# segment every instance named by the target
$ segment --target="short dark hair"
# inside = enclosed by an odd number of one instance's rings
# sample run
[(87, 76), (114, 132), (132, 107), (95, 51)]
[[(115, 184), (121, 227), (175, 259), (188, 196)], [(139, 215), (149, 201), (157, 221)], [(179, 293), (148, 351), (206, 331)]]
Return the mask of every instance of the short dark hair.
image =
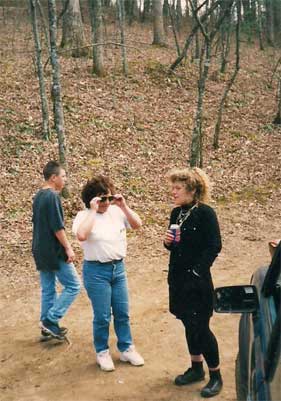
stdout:
[(60, 164), (56, 161), (49, 161), (45, 166), (43, 169), (43, 174), (44, 178), (46, 181), (49, 180), (52, 175), (59, 175), (61, 168), (62, 168)]
[(110, 178), (100, 175), (94, 177), (86, 183), (82, 190), (81, 196), (86, 208), (90, 209), (90, 202), (94, 197), (107, 194), (109, 191), (113, 195), (115, 192), (114, 184)]

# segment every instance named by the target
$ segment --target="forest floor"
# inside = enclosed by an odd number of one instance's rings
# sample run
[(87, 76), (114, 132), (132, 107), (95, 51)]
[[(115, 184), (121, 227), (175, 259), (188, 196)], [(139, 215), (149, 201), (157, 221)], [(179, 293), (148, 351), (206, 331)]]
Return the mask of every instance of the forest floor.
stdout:
[[(123, 401), (133, 399), (137, 401), (183, 401), (200, 399), (199, 390), (203, 383), (186, 388), (178, 388), (173, 385), (173, 376), (185, 370), (189, 364), (182, 326), (169, 313), (166, 281), (168, 256), (161, 244), (172, 205), (165, 173), (175, 166), (185, 166), (187, 162), (196, 104), (198, 64), (188, 61), (170, 76), (167, 69), (176, 56), (171, 34), (167, 48), (151, 47), (151, 35), (147, 28), (131, 27), (127, 33), (128, 40), (129, 76), (125, 78), (122, 74), (119, 48), (107, 48), (105, 56), (108, 74), (102, 80), (91, 75), (92, 58), (75, 59), (61, 56), (63, 98), (67, 140), (71, 197), (63, 202), (69, 236), (73, 217), (81, 207), (80, 191), (85, 181), (95, 173), (110, 174), (130, 205), (141, 215), (144, 225), (141, 230), (128, 234), (129, 250), (127, 265), (130, 293), (132, 329), (136, 346), (145, 358), (145, 367), (137, 368), (119, 363), (113, 332), (111, 336), (112, 353), (117, 366), (115, 372), (105, 373), (98, 369), (92, 347), (91, 308), (83, 290), (62, 323), (69, 327), (72, 345), (39, 342), (38, 320), (40, 305), (40, 293), (37, 275), (31, 255), (31, 198), (40, 186), (42, 166), (51, 158), (57, 158), (58, 147), (55, 134), (47, 141), (42, 139), (38, 82), (34, 71), (32, 36), (23, 11), (14, 10), (0, 16), (6, 23), (0, 25), (0, 158), (1, 162), (0, 209), (0, 368), (0, 401)], [(275, 63), (280, 57), (278, 49), (268, 49), (260, 53), (254, 43), (243, 41), (240, 73), (226, 103), (219, 148), (213, 151), (212, 142), (218, 104), (233, 65), (233, 59), (226, 74), (219, 74), (219, 55), (213, 59), (206, 92), (204, 121), (204, 166), (214, 184), (212, 205), (218, 213), (223, 239), (223, 250), (212, 268), (215, 286), (249, 283), (252, 271), (269, 262), (267, 240), (280, 237), (281, 204), (280, 173), (281, 160), (280, 129), (272, 124), (276, 111), (276, 80), (270, 85)], [(238, 325), (239, 315), (214, 315), (212, 322), (220, 347), (224, 388), (217, 400), (235, 400), (235, 359), (237, 352)], [(77, 242), (72, 239), (77, 256), (77, 267), (81, 275), (82, 254)], [(47, 62), (45, 68), (48, 95), (50, 90), (51, 69)], [(109, 41), (116, 40), (116, 29), (110, 25), (107, 32)], [(48, 56), (43, 51), (45, 63)]]
[[(24, 285), (11, 289), (8, 283), (2, 281), (0, 301), (1, 325), (0, 337), (1, 351), (1, 392), (0, 397), (1, 401), (123, 401), (127, 400), (144, 401), (175, 401), (200, 400), (200, 389), (204, 384), (203, 382), (187, 387), (179, 388), (173, 384), (174, 377), (185, 370), (189, 366), (183, 328), (179, 322), (169, 314), (167, 300), (167, 253), (162, 250), (161, 237), (149, 244), (141, 240), (129, 242), (130, 253), (127, 259), (127, 265), (130, 293), (132, 332), (136, 346), (145, 359), (145, 365), (141, 367), (133, 367), (118, 361), (115, 336), (112, 331), (110, 345), (116, 369), (114, 372), (102, 372), (96, 364), (94, 351), (92, 345), (92, 314), (90, 305), (84, 290), (79, 296), (64, 319), (63, 324), (69, 328), (69, 335), (72, 345), (57, 342), (39, 343), (38, 319), (40, 307), (40, 293), (36, 275), (34, 285)], [(272, 232), (278, 232), (280, 227), (275, 220), (269, 219), (263, 224), (262, 238), (247, 238), (248, 227), (241, 228), (248, 219), (247, 213), (219, 213), (223, 234), (232, 225), (236, 226), (235, 233), (224, 237), (224, 247), (213, 268), (214, 286), (242, 284), (248, 284), (252, 273), (258, 267), (269, 263), (267, 239), (272, 237)], [(222, 393), (214, 399), (220, 401), (235, 401), (235, 360), (237, 352), (238, 328), (239, 315), (214, 314), (212, 321), (212, 328), (219, 342), (224, 387)], [(251, 227), (259, 231), (259, 225), (253, 221)], [(150, 249), (157, 250), (158, 254), (151, 255)]]

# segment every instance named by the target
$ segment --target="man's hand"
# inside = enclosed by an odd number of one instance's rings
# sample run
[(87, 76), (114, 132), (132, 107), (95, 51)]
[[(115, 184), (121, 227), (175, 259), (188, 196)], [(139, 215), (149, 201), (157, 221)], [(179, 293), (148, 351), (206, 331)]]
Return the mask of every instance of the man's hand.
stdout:
[(66, 248), (65, 247), (65, 251), (67, 256), (67, 263), (71, 263), (74, 262), (75, 258), (75, 254), (71, 246)]

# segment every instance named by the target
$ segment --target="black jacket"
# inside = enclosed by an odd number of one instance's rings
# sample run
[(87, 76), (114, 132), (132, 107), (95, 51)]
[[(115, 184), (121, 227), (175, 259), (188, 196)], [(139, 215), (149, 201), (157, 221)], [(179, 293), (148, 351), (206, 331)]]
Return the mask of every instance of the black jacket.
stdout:
[[(169, 290), (170, 312), (180, 318), (184, 318), (193, 314), (202, 314), (211, 316), (213, 311), (213, 284), (210, 272), (210, 268), (221, 249), (221, 239), (219, 226), (215, 211), (209, 206), (205, 204), (200, 204), (193, 209), (190, 215), (183, 223), (181, 227), (181, 239), (179, 243), (165, 246), (170, 252), (169, 272), (168, 277)], [(170, 221), (170, 225), (176, 223), (182, 208), (178, 207), (172, 210)]]

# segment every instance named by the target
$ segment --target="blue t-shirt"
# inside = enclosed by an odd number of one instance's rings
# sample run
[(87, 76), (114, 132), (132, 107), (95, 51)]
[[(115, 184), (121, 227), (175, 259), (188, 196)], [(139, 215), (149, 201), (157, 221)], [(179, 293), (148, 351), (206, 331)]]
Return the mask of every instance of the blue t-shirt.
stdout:
[(54, 233), (64, 228), (64, 219), (61, 201), (58, 194), (53, 189), (40, 189), (33, 199), (33, 215), (32, 219), (33, 225), (33, 232), (32, 251), (36, 264), (37, 270), (52, 271), (59, 269), (59, 261), (62, 260), (66, 261), (67, 257), (64, 249)]

